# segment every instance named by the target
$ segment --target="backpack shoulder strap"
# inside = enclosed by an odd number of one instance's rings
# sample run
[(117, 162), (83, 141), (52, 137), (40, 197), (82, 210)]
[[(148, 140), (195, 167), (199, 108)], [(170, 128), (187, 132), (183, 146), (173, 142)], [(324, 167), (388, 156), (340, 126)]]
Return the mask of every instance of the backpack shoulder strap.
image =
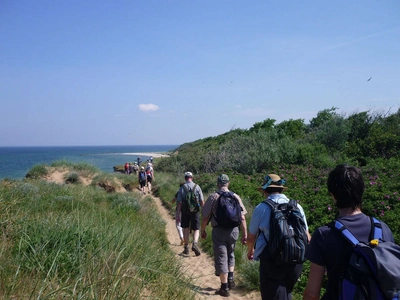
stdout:
[(267, 199), (263, 201), (265, 203), (269, 205), (273, 208), (275, 208), (277, 205), (277, 203), (272, 200), (268, 198)]
[(371, 222), (373, 230), (373, 239), (382, 239), (382, 227), (381, 222), (377, 219), (373, 217), (369, 217), (371, 218)]
[(183, 184), (182, 187), (185, 191), (186, 192), (190, 191), (189, 190), (186, 184)]
[(354, 246), (358, 244), (359, 242), (359, 241), (347, 228), (344, 224), (337, 220), (334, 221), (334, 226), (336, 230), (338, 230), (345, 239)]
[(298, 205), (297, 200), (291, 199), (289, 200), (289, 204), (293, 206), (293, 207), (297, 207)]

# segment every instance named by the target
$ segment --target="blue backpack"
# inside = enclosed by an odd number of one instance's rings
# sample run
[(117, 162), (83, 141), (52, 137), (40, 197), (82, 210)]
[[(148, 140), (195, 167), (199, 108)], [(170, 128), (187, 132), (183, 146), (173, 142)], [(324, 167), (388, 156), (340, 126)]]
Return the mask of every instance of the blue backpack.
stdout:
[(218, 191), (219, 196), (217, 202), (216, 215), (213, 215), (219, 226), (226, 228), (232, 228), (237, 227), (241, 224), (242, 220), (242, 214), (241, 216), (242, 209), (238, 200), (235, 196), (233, 192), (228, 192)]
[(334, 220), (334, 226), (349, 243), (354, 247), (347, 267), (343, 273), (340, 285), (339, 300), (354, 300), (358, 299), (373, 300), (382, 300), (397, 299), (400, 288), (400, 246), (392, 242), (382, 240), (382, 227), (380, 221), (371, 217), (373, 239), (368, 243), (361, 242), (338, 220)]
[(140, 177), (140, 181), (142, 182), (145, 182), (146, 180), (146, 173), (144, 171), (140, 171), (139, 173)]

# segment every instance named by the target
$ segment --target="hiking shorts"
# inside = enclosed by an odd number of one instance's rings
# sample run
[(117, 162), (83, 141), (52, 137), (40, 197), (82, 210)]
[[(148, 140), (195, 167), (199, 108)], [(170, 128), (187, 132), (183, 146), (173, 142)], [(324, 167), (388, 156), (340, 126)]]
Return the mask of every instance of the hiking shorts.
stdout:
[(229, 267), (235, 266), (235, 260), (234, 251), (236, 242), (239, 236), (239, 227), (231, 228), (226, 228), (215, 226), (212, 231), (212, 236), (214, 257), (215, 273), (218, 274), (227, 274), (229, 271)]
[(147, 174), (147, 182), (150, 183), (152, 182), (152, 176), (148, 176)]
[(194, 231), (196, 230), (200, 230), (200, 221), (199, 212), (193, 213), (183, 213), (182, 211), (181, 218), (181, 227), (184, 228), (189, 228)]
[(140, 186), (141, 188), (145, 187), (146, 183), (146, 181), (139, 181)]

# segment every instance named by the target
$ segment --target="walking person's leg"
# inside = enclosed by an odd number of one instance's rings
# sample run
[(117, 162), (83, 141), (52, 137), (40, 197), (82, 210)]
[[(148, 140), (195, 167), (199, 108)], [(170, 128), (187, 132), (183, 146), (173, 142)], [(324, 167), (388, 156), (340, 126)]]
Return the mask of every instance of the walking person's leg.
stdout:
[(198, 246), (198, 242), (200, 234), (200, 216), (199, 212), (195, 213), (192, 213), (191, 216), (191, 228), (193, 231), (193, 238), (192, 251), (194, 251), (197, 257), (198, 256), (201, 254), (201, 253)]

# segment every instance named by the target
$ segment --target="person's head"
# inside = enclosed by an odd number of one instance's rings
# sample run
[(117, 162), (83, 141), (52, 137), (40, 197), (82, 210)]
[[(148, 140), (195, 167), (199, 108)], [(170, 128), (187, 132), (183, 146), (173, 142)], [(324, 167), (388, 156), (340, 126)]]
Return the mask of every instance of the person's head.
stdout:
[(230, 181), (228, 175), (224, 174), (222, 174), (218, 176), (217, 180), (217, 184), (219, 187), (228, 186)]
[(141, 170), (144, 170), (144, 168), (145, 167), (141, 166)]
[(354, 209), (359, 208), (361, 209), (362, 202), (362, 198), (365, 187), (363, 177), (360, 169), (344, 164), (335, 166), (337, 167), (329, 173), (327, 184), (328, 190), (332, 195), (336, 201), (335, 205), (340, 209), (350, 208)]
[(184, 177), (185, 175), (185, 181), (191, 181), (193, 178), (193, 174), (190, 172), (185, 172)]
[(278, 193), (282, 193), (285, 188), (284, 185), (286, 182), (286, 180), (280, 178), (278, 175), (274, 174), (269, 174), (264, 177), (264, 180), (262, 186), (258, 189), (266, 193), (271, 194)]

